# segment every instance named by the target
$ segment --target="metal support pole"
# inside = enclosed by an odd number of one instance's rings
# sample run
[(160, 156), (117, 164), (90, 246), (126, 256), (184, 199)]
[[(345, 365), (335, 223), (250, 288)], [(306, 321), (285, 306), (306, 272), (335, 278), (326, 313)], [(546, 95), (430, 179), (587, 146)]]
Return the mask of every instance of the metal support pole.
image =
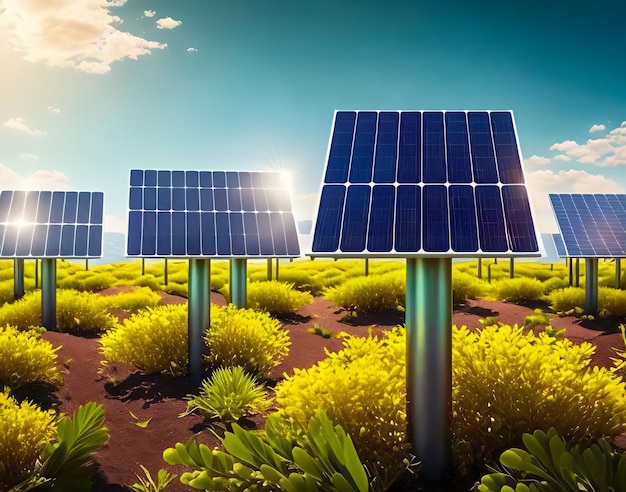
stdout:
[(369, 274), (369, 258), (365, 258), (365, 276), (367, 277)]
[(598, 302), (598, 258), (585, 258), (585, 291), (586, 289), (585, 298), (585, 312), (588, 314), (597, 314)]
[(56, 259), (52, 258), (41, 259), (42, 263), (42, 285), (41, 289), (42, 301), (42, 323), (44, 328), (49, 331), (56, 331)]
[(488, 283), (491, 283), (491, 270), (492, 264), (488, 264), (487, 267), (487, 279)]
[(573, 263), (573, 258), (568, 258), (570, 259), (566, 259), (566, 261), (569, 261), (569, 285), (570, 287), (574, 285), (573, 276), (574, 276), (573, 267), (574, 261)]
[(85, 259), (85, 270), (88, 271), (89, 271), (89, 260), (87, 259)]
[(272, 260), (273, 259), (269, 258), (267, 260), (267, 280), (270, 281), (272, 280), (273, 267)]
[(515, 274), (514, 271), (514, 259), (512, 256), (510, 259), (510, 278), (513, 279)]
[(239, 308), (245, 308), (247, 305), (247, 259), (234, 258), (230, 260), (230, 291), (231, 303), (232, 303)]
[(478, 278), (481, 279), (482, 279), (482, 258), (478, 258), (477, 264)]
[(576, 258), (575, 265), (575, 286), (578, 287), (580, 286), (580, 258)]
[(451, 466), (451, 435), (450, 426), (452, 406), (452, 260), (448, 258), (407, 258), (406, 263), (406, 323), (407, 345), (407, 409), (409, 420), (409, 432), (414, 453), (422, 464), (421, 474), (428, 481), (435, 482), (443, 479)]
[(615, 264), (616, 268), (615, 273), (616, 276), (615, 281), (615, 288), (620, 290), (621, 286), (621, 259), (619, 258), (615, 258)]
[(280, 259), (278, 258), (276, 258), (276, 275), (275, 277), (278, 282), (279, 279), (279, 265)]
[(164, 260), (164, 285), (167, 286), (168, 284), (168, 260), (166, 257)]
[(23, 297), (25, 292), (24, 281), (24, 258), (15, 258), (14, 261), (14, 298), (15, 300), (19, 299)]
[(194, 382), (201, 382), (205, 372), (204, 357), (207, 353), (207, 349), (203, 339), (204, 332), (210, 327), (210, 259), (190, 259), (188, 277), (188, 342), (189, 364), (189, 375)]
[(36, 258), (35, 260), (35, 287), (36, 289), (39, 288), (39, 262)]

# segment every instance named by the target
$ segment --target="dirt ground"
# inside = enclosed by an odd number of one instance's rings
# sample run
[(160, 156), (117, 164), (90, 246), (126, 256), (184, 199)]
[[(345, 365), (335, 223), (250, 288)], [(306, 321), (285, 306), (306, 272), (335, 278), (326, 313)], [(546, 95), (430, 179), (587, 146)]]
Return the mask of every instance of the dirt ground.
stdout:
[[(162, 451), (178, 442), (185, 442), (192, 437), (212, 446), (218, 442), (200, 416), (190, 415), (180, 419), (178, 415), (186, 409), (185, 396), (196, 390), (187, 378), (176, 378), (160, 375), (145, 376), (132, 373), (131, 368), (117, 365), (102, 369), (98, 338), (85, 338), (49, 331), (43, 336), (56, 346), (61, 346), (58, 355), (59, 366), (65, 380), (54, 395), (60, 411), (70, 415), (81, 404), (91, 401), (103, 403), (106, 411), (106, 423), (111, 435), (109, 443), (95, 455), (97, 474), (94, 491), (128, 491), (130, 485), (138, 481), (136, 475), (141, 473), (140, 465), (145, 466), (154, 476), (159, 468), (170, 468), (162, 459)], [(337, 350), (341, 348), (341, 339), (325, 339), (307, 332), (307, 328), (316, 323), (335, 332), (345, 331), (354, 334), (366, 334), (367, 326), (374, 325), (374, 333), (403, 322), (397, 313), (358, 319), (345, 319), (345, 313), (339, 312), (329, 301), (317, 297), (313, 304), (303, 308), (290, 320), (283, 320), (292, 340), (289, 355), (271, 376), (278, 379), (298, 368), (309, 367), (325, 356), (324, 349)], [(577, 342), (589, 340), (597, 346), (594, 363), (600, 365), (610, 365), (614, 347), (624, 348), (616, 322), (597, 322), (593, 325), (582, 327), (574, 317), (556, 318), (551, 321), (555, 328), (565, 328), (567, 337)], [(453, 311), (453, 324), (480, 327), (478, 320), (487, 316), (497, 316), (498, 321), (509, 324), (523, 324), (525, 317), (533, 312), (531, 308), (518, 305), (487, 301), (471, 301), (468, 305)], [(162, 303), (185, 303), (186, 299), (163, 293)], [(189, 490), (176, 479), (167, 489), (173, 491)], [(220, 294), (212, 293), (211, 302), (224, 305), (224, 299)], [(143, 429), (135, 424), (149, 419), (148, 425)]]

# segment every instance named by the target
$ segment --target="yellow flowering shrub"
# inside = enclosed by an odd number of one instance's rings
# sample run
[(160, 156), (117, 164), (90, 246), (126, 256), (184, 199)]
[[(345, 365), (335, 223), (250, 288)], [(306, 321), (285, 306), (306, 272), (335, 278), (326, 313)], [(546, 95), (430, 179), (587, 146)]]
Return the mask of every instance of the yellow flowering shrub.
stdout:
[(401, 272), (396, 271), (382, 275), (362, 276), (349, 279), (337, 286), (327, 288), (324, 292), (324, 296), (342, 308), (359, 313), (376, 312), (395, 309), (399, 306), (403, 306), (405, 301), (405, 277)]
[(289, 313), (294, 312), (304, 306), (313, 302), (313, 296), (307, 292), (302, 292), (295, 290), (293, 284), (280, 281), (264, 281), (262, 282), (252, 282), (247, 285), (247, 306), (250, 308), (268, 312), (274, 314)]
[(115, 318), (107, 312), (107, 307), (103, 301), (103, 296), (89, 292), (84, 292), (68, 289), (58, 289), (56, 295), (56, 312), (57, 330), (61, 332), (74, 333), (83, 333), (87, 332), (96, 333), (101, 333), (116, 326), (117, 323)]
[(519, 277), (515, 278), (502, 279), (494, 283), (492, 287), (493, 294), (498, 300), (508, 302), (526, 302), (532, 300), (537, 300), (543, 298), (544, 289), (544, 285), (541, 281), (534, 278), (526, 277)]
[(551, 335), (554, 331), (549, 329), (537, 336), (516, 326), (494, 325), (475, 332), (463, 327), (453, 330), (453, 448), (457, 464), (462, 470), (476, 461), (495, 460), (505, 448), (520, 444), (523, 433), (553, 427), (563, 436), (578, 441), (588, 438), (616, 435), (626, 431), (626, 392), (624, 383), (607, 369), (589, 366), (595, 347), (587, 341), (579, 345)]
[(7, 325), (0, 328), (0, 388), (7, 387), (15, 389), (25, 384), (35, 382), (56, 383), (60, 381), (60, 375), (56, 367), (58, 348), (54, 348), (51, 343), (40, 338), (37, 331), (21, 331), (14, 327)]
[(37, 406), (27, 402), (17, 403), (6, 391), (0, 391), (0, 490), (10, 490), (15, 486), (28, 479), (34, 472), (40, 455), (45, 444), (52, 439), (56, 432), (55, 414), (52, 410), (46, 411), (40, 410)]
[(276, 386), (276, 398), (281, 416), (292, 418), (304, 428), (318, 409), (324, 410), (330, 419), (343, 427), (353, 440), (357, 452), (370, 474), (375, 490), (384, 490), (407, 467), (408, 449), (406, 433), (405, 337), (403, 329), (398, 328), (384, 333), (382, 340), (370, 334), (366, 337), (346, 336), (343, 341), (343, 349), (336, 353), (327, 352), (327, 358), (307, 369), (295, 369), (293, 376), (288, 376)]
[(21, 330), (27, 330), (34, 327), (41, 327), (41, 290), (27, 292), (21, 299), (12, 303), (5, 304), (0, 307), (0, 327), (9, 324)]
[(210, 327), (207, 331), (204, 338), (209, 348), (209, 355), (207, 361), (211, 366), (222, 367), (242, 366), (246, 372), (255, 376), (265, 377), (271, 369), (277, 366), (289, 352), (290, 339), (288, 333), (282, 327), (280, 322), (272, 318), (269, 314), (248, 309), (239, 309), (232, 304), (225, 306), (211, 306), (210, 321)]
[(101, 349), (105, 359), (110, 362), (122, 362), (130, 364), (146, 374), (156, 372), (183, 375), (187, 373), (188, 357), (188, 341), (187, 304), (160, 306), (141, 311), (124, 320), (123, 325), (119, 325), (103, 334), (100, 340)]
[(114, 295), (106, 296), (101, 296), (99, 302), (107, 309), (120, 309), (134, 313), (149, 307), (154, 307), (158, 305), (161, 299), (161, 296), (147, 287), (136, 287), (133, 291), (127, 292), (122, 292)]

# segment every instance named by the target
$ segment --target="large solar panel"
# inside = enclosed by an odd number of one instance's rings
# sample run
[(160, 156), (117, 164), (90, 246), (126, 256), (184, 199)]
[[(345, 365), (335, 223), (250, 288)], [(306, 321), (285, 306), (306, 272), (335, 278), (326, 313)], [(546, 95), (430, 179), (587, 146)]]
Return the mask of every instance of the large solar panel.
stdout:
[(409, 257), (432, 256), (540, 256), (540, 249), (531, 213), (512, 112), (503, 111), (337, 111), (334, 118), (312, 244), (311, 256), (394, 256)]
[(53, 191), (18, 191), (2, 190), (0, 194), (0, 256), (11, 258), (97, 258), (102, 256), (103, 215), (103, 192)]
[(567, 251), (562, 236), (559, 234), (552, 234), (552, 236), (558, 256), (561, 258), (567, 257)]
[(229, 258), (296, 257), (300, 255), (296, 226), (290, 200), (290, 193), (281, 173), (270, 172), (131, 170), (130, 179), (127, 256), (152, 257), (222, 257)]
[(626, 257), (626, 195), (620, 194), (549, 194), (551, 204), (563, 239), (566, 252), (568, 257)]

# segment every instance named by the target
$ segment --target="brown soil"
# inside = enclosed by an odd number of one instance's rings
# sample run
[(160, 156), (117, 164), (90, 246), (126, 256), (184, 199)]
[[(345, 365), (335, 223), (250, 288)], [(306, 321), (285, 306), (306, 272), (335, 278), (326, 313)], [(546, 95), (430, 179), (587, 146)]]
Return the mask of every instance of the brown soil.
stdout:
[[(185, 396), (196, 390), (187, 378), (176, 378), (160, 375), (143, 376), (133, 373), (130, 368), (119, 364), (103, 368), (97, 338), (85, 338), (50, 331), (43, 336), (61, 349), (58, 353), (59, 366), (65, 380), (55, 394), (60, 411), (70, 414), (80, 405), (90, 401), (102, 402), (106, 411), (106, 423), (111, 435), (109, 443), (95, 454), (96, 478), (94, 491), (124, 491), (137, 481), (136, 473), (142, 475), (140, 464), (146, 467), (154, 476), (159, 468), (171, 468), (162, 459), (162, 451), (178, 442), (186, 442), (191, 436), (212, 446), (218, 442), (200, 416), (177, 417), (186, 407)], [(307, 328), (317, 324), (338, 333), (344, 331), (353, 334), (367, 334), (367, 326), (373, 326), (374, 334), (402, 322), (398, 312), (366, 318), (351, 318), (340, 312), (329, 301), (317, 297), (313, 304), (302, 308), (297, 315), (283, 321), (290, 334), (291, 344), (289, 356), (272, 372), (272, 377), (278, 379), (284, 374), (291, 374), (294, 367), (303, 368), (309, 367), (325, 356), (325, 348), (334, 351), (341, 348), (341, 339), (326, 339), (308, 332)], [(588, 340), (597, 345), (594, 363), (609, 366), (614, 347), (623, 347), (618, 327), (619, 321), (598, 323), (583, 328), (574, 317), (552, 319), (555, 328), (565, 328), (567, 336), (577, 342)], [(487, 316), (497, 316), (498, 321), (510, 324), (522, 324), (526, 316), (532, 313), (532, 308), (511, 304), (487, 301), (474, 301), (454, 311), (453, 323), (471, 327), (480, 327), (478, 320)], [(162, 303), (185, 303), (186, 299), (162, 293)], [(167, 490), (173, 491), (189, 490), (176, 479)], [(224, 298), (219, 294), (211, 293), (211, 302), (224, 304)], [(151, 419), (145, 428), (138, 427), (137, 422)], [(115, 288), (102, 294), (114, 294)]]

